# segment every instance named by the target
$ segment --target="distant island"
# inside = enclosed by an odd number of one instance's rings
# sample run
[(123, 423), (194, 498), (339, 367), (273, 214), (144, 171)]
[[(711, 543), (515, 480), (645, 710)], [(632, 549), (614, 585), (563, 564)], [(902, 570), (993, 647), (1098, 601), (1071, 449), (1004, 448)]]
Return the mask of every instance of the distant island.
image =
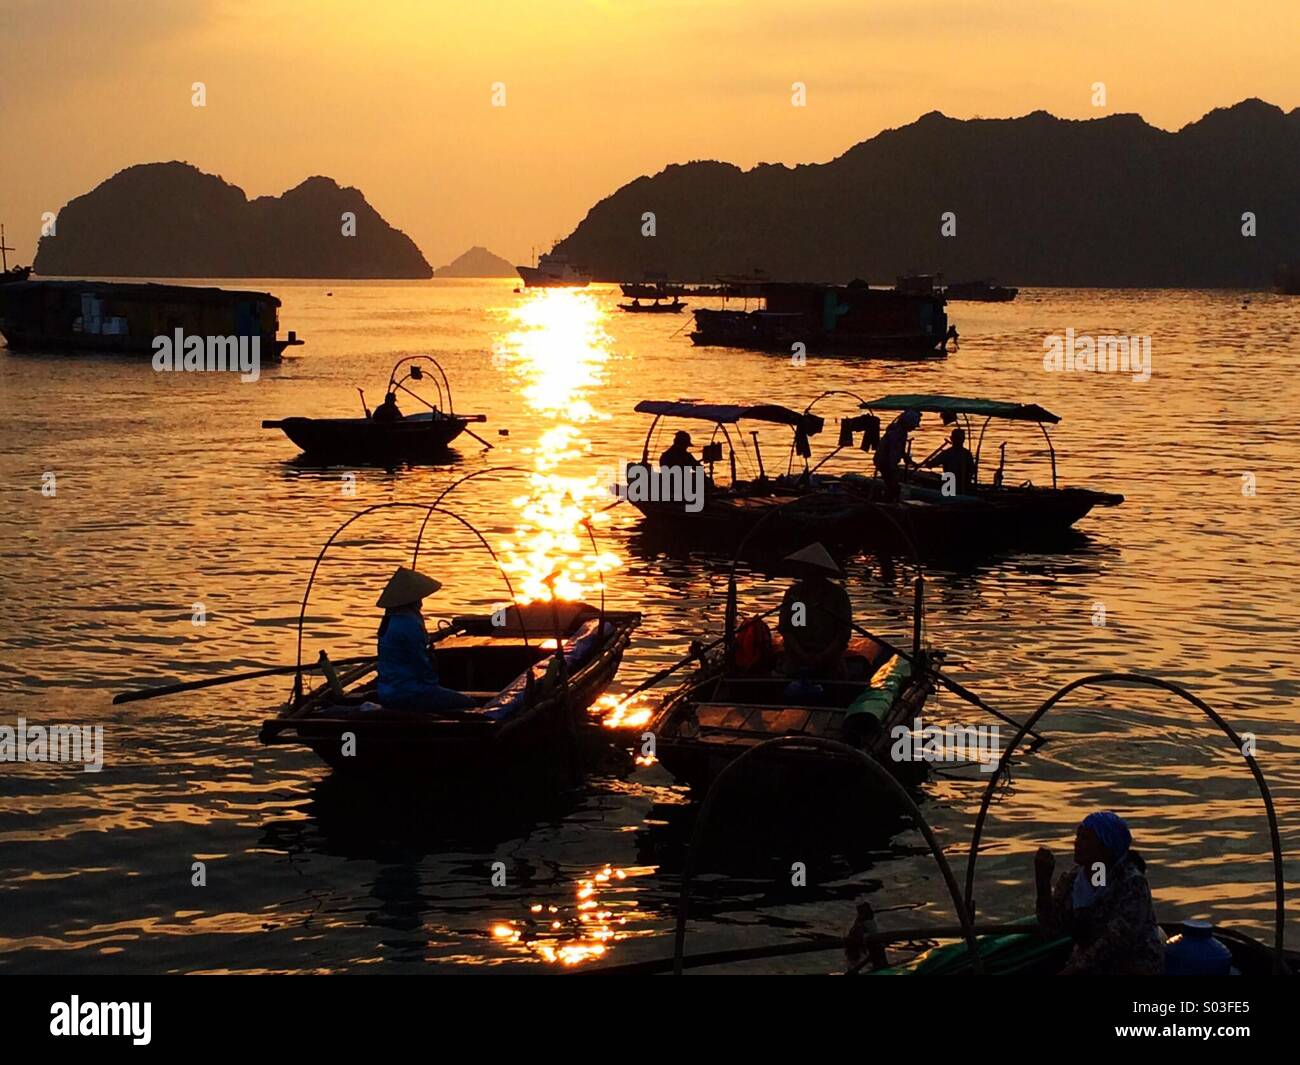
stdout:
[[(1136, 114), (1120, 114), (1088, 120), (1062, 120), (1040, 110), (1020, 118), (956, 120), (936, 112), (858, 144), (828, 163), (795, 166), (763, 164), (746, 171), (728, 163), (700, 161), (670, 166), (652, 177), (639, 177), (597, 204), (557, 250), (602, 280), (638, 278), (651, 271), (687, 281), (764, 270), (773, 278), (884, 283), (911, 272), (942, 272), (950, 281), (994, 277), (1008, 284), (1138, 287), (1253, 287), (1267, 283), (1277, 265), (1300, 256), (1300, 201), (1295, 192), (1300, 169), (1300, 108), (1290, 112), (1254, 99), (1212, 112), (1174, 133), (1152, 127)], [(644, 212), (655, 214), (656, 236), (642, 236)], [(955, 237), (940, 234), (945, 211), (954, 215)], [(1243, 236), (1247, 212), (1253, 214), (1256, 236)]]
[(66, 205), (57, 216), (57, 235), (41, 237), (33, 266), (36, 273), (45, 276), (273, 278), (431, 278), (432, 269), (412, 240), (383, 220), (357, 188), (341, 187), (329, 177), (313, 176), (280, 195), (248, 199), (243, 190), (184, 162), (167, 162), (130, 166)]
[(518, 274), (513, 264), (481, 246), (474, 246), (465, 252), (450, 263), (435, 270), (434, 276), (440, 278), (500, 278), (504, 277), (517, 278)]

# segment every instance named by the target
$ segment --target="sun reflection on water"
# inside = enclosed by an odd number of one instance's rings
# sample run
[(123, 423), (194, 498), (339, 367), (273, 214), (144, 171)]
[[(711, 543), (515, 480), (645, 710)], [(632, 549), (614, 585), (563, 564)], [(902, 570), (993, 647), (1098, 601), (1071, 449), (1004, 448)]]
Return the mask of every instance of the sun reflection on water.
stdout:
[(583, 426), (609, 417), (594, 409), (587, 394), (603, 381), (612, 343), (604, 327), (605, 315), (593, 295), (561, 289), (532, 290), (509, 312), (512, 329), (503, 336), (498, 349), (528, 406), (551, 422), (528, 451), (533, 466), (528, 492), (512, 501), (520, 516), (512, 538), (501, 545), (501, 565), (515, 585), (518, 602), (557, 599), (574, 600), (598, 594), (602, 575), (620, 564), (616, 554), (598, 548), (597, 529), (609, 519), (602, 511), (608, 499), (598, 476), (582, 469), (591, 447)]

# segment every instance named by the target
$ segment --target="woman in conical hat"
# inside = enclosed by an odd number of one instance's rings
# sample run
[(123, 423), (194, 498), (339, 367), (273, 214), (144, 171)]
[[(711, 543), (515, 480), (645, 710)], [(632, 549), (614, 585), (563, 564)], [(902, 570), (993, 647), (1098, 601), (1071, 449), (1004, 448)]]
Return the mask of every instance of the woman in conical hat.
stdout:
[(459, 692), (442, 686), (420, 608), (423, 599), (439, 590), (442, 584), (436, 579), (410, 568), (398, 566), (375, 604), (386, 611), (378, 629), (378, 701), (387, 708), (423, 710), (461, 709), (474, 705), (471, 699)]
[(788, 556), (785, 561), (795, 564), (804, 575), (787, 590), (780, 609), (778, 628), (783, 638), (786, 672), (792, 676), (840, 678), (845, 672), (844, 654), (852, 635), (852, 607), (844, 586), (828, 578), (842, 576), (842, 572), (822, 543), (816, 542)]

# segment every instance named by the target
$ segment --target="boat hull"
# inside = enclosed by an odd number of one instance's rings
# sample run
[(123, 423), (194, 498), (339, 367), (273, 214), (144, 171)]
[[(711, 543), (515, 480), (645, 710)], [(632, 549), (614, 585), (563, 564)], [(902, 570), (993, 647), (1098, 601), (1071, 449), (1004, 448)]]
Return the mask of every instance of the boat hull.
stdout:
[(263, 427), (280, 429), (308, 457), (325, 461), (365, 464), (417, 463), (448, 458), (448, 445), (463, 433), (470, 419), (456, 416), (414, 416), (400, 421), (383, 422), (372, 419), (323, 419), (296, 417), (263, 422)]

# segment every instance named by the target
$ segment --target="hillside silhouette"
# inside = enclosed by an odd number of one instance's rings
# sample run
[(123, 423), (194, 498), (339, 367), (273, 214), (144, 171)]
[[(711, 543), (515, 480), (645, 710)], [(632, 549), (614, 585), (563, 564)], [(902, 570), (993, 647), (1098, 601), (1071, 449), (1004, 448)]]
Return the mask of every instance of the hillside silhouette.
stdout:
[[(761, 269), (776, 278), (891, 283), (899, 273), (938, 271), (955, 280), (993, 276), (1010, 284), (1099, 286), (1250, 287), (1266, 283), (1277, 264), (1300, 256), (1300, 205), (1295, 192), (1300, 168), (1300, 108), (1290, 112), (1254, 99), (1210, 113), (1173, 134), (1153, 127), (1133, 113), (1079, 121), (1060, 119), (1041, 111), (1017, 118), (956, 120), (936, 112), (858, 144), (828, 163), (795, 166), (763, 164), (747, 171), (715, 160), (672, 165), (652, 177), (639, 177), (597, 204), (558, 249), (601, 279), (637, 278), (649, 270), (692, 281)], [(940, 236), (941, 214), (956, 214), (956, 237)], [(1242, 214), (1255, 212), (1257, 236), (1242, 236)], [(642, 237), (642, 215), (655, 212), (657, 235)]]
[[(358, 189), (340, 186), (328, 177), (314, 176), (280, 195), (248, 199), (241, 189), (183, 162), (139, 164), (121, 171), (91, 191), (70, 201), (57, 216), (57, 234), (41, 238), (34, 264), (36, 273), (49, 276), (276, 278), (426, 278), (433, 275), (429, 264), (409, 237), (392, 227), (372, 208)], [(344, 236), (344, 212), (355, 213), (355, 236)]]

